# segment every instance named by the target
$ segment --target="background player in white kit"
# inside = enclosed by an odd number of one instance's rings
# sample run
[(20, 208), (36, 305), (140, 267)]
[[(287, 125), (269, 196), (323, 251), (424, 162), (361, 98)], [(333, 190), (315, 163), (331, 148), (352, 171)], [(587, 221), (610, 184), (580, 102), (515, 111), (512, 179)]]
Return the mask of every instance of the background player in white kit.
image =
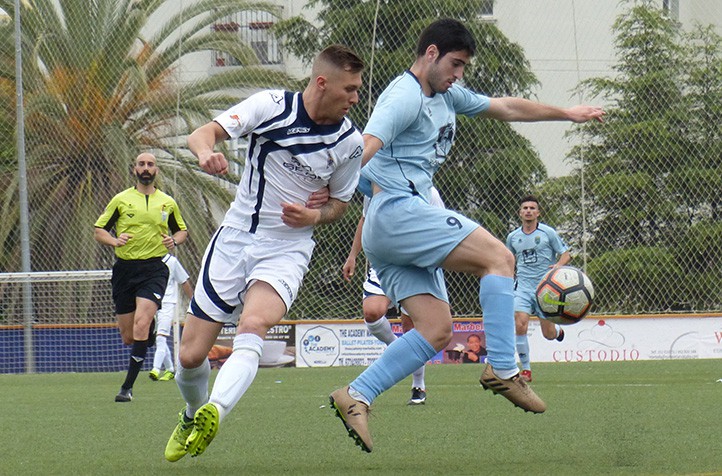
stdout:
[(193, 292), (188, 273), (177, 258), (168, 253), (163, 260), (169, 270), (168, 282), (162, 302), (162, 308), (156, 313), (157, 325), (156, 350), (154, 356), (153, 367), (149, 373), (149, 379), (156, 381), (169, 381), (175, 377), (175, 367), (173, 355), (168, 345), (167, 340), (170, 336), (179, 296), (178, 289), (179, 284), (187, 298), (192, 298)]
[[(222, 153), (214, 152), (214, 145), (229, 138), (248, 137), (248, 152), (243, 174), (235, 198), (220, 227), (207, 247), (182, 336), (176, 381), (186, 404), (178, 416), (180, 420), (166, 446), (165, 458), (175, 462), (187, 454), (199, 456), (216, 435), (219, 425), (250, 386), (257, 372), (266, 332), (283, 318), (296, 296), (315, 245), (312, 236), (314, 226), (335, 221), (343, 215), (358, 183), (362, 150), (362, 135), (346, 115), (351, 107), (358, 103), (363, 61), (353, 52), (342, 45), (333, 45), (323, 50), (314, 60), (310, 81), (302, 93), (279, 90), (268, 90), (257, 93), (216, 117), (214, 121), (197, 129), (189, 136), (188, 143), (203, 170), (211, 174), (227, 174), (229, 164)], [(208, 392), (210, 367), (207, 355), (224, 324), (238, 324), (232, 353), (218, 373), (210, 398)], [(329, 189), (329, 200), (319, 208), (308, 208), (305, 204), (309, 196), (325, 186)]]
[[(395, 341), (397, 337), (394, 333), (391, 325), (386, 316), (387, 311), (395, 307), (399, 308), (402, 327), (404, 333), (414, 328), (413, 323), (400, 305), (391, 302), (381, 287), (380, 282), (373, 267), (369, 265), (366, 279), (363, 285), (363, 311), (364, 321), (368, 330), (378, 339), (388, 345)], [(370, 201), (370, 197), (364, 196), (362, 215), (359, 220), (349, 254), (342, 268), (344, 278), (349, 281), (355, 271), (357, 257), (362, 248), (361, 237), (364, 220)], [(407, 403), (409, 405), (415, 405), (424, 404), (426, 400), (425, 371), (425, 364), (412, 373), (412, 384), (411, 397)], [(437, 189), (432, 186), (430, 204), (440, 208), (446, 208)]]

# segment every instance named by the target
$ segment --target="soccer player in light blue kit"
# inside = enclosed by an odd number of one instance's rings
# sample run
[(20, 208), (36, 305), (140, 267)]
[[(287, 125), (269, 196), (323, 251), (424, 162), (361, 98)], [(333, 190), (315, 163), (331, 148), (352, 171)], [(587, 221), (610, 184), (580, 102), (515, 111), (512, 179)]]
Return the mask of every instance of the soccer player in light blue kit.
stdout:
[(558, 325), (545, 319), (539, 310), (536, 301), (536, 288), (543, 277), (550, 269), (560, 267), (569, 263), (571, 257), (567, 247), (554, 228), (539, 222), (540, 209), (538, 199), (530, 195), (521, 198), (519, 214), (523, 225), (508, 234), (505, 245), (516, 257), (516, 276), (514, 305), (516, 330), (516, 347), (522, 367), (521, 378), (527, 382), (532, 382), (528, 337), (527, 335), (529, 318), (532, 314), (540, 317), (540, 326), (544, 337), (549, 340), (563, 341), (565, 331)]
[(421, 33), (416, 50), (417, 57), (411, 68), (392, 81), (379, 98), (365, 129), (361, 187), (367, 195), (373, 194), (362, 232), (364, 252), (379, 275), (382, 287), (393, 302), (401, 302), (416, 327), (392, 343), (381, 356), (349, 385), (330, 394), (330, 402), (352, 438), (366, 452), (372, 451), (372, 440), (368, 425), (368, 408), (377, 396), (409, 375), (449, 343), (452, 336), (452, 319), (441, 268), (475, 275), (481, 279), (480, 303), (483, 309), (488, 356), (480, 381), (484, 387), (504, 396), (517, 406), (536, 413), (544, 412), (547, 406), (520, 377), (516, 361), (513, 310), (513, 285), (514, 257), (504, 244), (475, 222), (453, 211), (436, 208), (428, 202), (433, 176), (445, 160), (455, 136), (456, 115), (478, 116), (505, 121), (565, 121), (582, 122), (594, 119), (601, 120), (604, 113), (600, 108), (581, 105), (566, 109), (541, 104), (519, 98), (490, 98), (454, 84), (460, 79), (476, 48), (475, 39), (463, 24), (453, 19), (442, 19), (434, 22)]

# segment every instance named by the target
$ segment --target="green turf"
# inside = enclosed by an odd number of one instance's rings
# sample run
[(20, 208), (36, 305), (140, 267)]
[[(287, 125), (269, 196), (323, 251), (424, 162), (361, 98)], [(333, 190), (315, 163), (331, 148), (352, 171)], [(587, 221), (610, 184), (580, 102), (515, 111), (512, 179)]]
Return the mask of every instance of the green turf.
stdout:
[(241, 474), (375, 475), (582, 474), (719, 474), (722, 469), (722, 430), (718, 421), (722, 399), (722, 360), (690, 360), (608, 363), (535, 364), (533, 386), (550, 407), (544, 415), (526, 414), (499, 396), (483, 391), (478, 384), (481, 365), (439, 365), (427, 367), (428, 400), (425, 406), (407, 407), (411, 380), (405, 381), (376, 399), (370, 421), (375, 450), (369, 455), (356, 448), (328, 407), (327, 394), (352, 380), (362, 368), (261, 369), (252, 387), (222, 424), (218, 435), (203, 456), (167, 463), (162, 454), (183, 403), (174, 382), (151, 382), (144, 372), (136, 385), (134, 402), (118, 405), (113, 399), (123, 378), (123, 373), (0, 375), (0, 413), (4, 431), (0, 467), (0, 474), (171, 474), (218, 475)]

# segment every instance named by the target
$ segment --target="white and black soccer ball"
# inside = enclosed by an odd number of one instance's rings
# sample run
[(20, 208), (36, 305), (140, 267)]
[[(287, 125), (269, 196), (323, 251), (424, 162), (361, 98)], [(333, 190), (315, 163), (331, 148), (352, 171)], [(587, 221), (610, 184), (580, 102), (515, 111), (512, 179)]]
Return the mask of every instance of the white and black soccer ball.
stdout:
[(592, 283), (588, 276), (580, 269), (570, 266), (564, 266), (548, 271), (537, 286), (536, 297), (538, 306), (544, 318), (561, 325), (567, 325), (576, 323), (583, 319), (592, 307), (594, 296), (594, 291)]

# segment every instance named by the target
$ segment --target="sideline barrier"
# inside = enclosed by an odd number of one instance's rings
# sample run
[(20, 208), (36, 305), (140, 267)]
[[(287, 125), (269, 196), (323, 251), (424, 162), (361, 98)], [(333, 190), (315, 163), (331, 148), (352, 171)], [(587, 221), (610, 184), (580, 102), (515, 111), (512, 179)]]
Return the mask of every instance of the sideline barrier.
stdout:
[[(565, 326), (565, 339), (562, 343), (544, 340), (537, 319), (532, 318), (529, 325), (530, 356), (533, 362), (575, 362), (722, 358), (722, 314), (690, 314), (684, 315), (591, 316), (574, 325)], [(261, 367), (294, 366), (298, 367), (367, 366), (380, 356), (386, 346), (370, 334), (362, 320), (319, 320), (315, 321), (284, 321), (270, 330), (266, 340), (282, 341), (286, 346), (277, 347), (273, 359), (263, 358)], [(122, 344), (115, 325), (101, 324), (97, 325), (38, 325), (33, 328), (37, 372), (78, 372), (121, 371), (127, 368), (130, 348)], [(479, 336), (483, 349), (486, 345), (482, 318), (456, 318), (454, 322), (454, 331), (451, 343), (428, 362), (434, 364), (463, 362), (463, 351), (468, 350), (467, 339), (472, 334)], [(0, 373), (22, 373), (26, 370), (22, 326), (0, 326)], [(225, 327), (209, 355), (213, 367), (219, 368), (230, 354), (235, 326)], [(391, 319), (393, 330), (399, 336), (402, 332), (400, 322)], [(150, 349), (144, 369), (152, 363), (154, 349)], [(486, 352), (482, 351), (478, 362), (484, 362)]]

